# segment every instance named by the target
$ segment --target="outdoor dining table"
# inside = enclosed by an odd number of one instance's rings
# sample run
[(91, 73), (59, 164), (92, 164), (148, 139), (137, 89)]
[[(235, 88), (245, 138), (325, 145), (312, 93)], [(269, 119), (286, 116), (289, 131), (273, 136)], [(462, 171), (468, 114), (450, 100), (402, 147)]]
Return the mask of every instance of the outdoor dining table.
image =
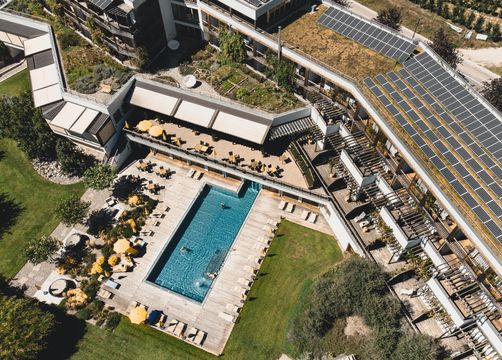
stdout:
[(149, 166), (150, 165), (146, 162), (142, 162), (138, 164), (137, 167), (138, 169), (143, 170), (147, 169)]
[(148, 183), (147, 188), (148, 190), (152, 190), (155, 189), (155, 184), (153, 183)]

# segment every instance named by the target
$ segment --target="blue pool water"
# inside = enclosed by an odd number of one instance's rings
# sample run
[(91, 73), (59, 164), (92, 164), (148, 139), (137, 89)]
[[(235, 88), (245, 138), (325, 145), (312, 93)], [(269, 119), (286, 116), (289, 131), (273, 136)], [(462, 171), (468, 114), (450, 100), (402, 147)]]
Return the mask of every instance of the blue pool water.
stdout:
[(209, 274), (218, 272), (222, 264), (259, 192), (260, 185), (255, 183), (246, 183), (240, 190), (239, 194), (216, 186), (206, 184), (195, 200), (183, 219), (168, 245), (155, 263), (146, 280), (200, 302), (203, 301), (211, 285), (213, 280)]

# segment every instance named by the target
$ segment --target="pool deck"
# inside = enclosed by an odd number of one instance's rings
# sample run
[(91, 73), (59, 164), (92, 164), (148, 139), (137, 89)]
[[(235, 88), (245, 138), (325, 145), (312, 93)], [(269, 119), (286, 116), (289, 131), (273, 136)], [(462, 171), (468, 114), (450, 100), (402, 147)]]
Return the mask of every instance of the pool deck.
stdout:
[(158, 227), (151, 224), (143, 228), (154, 230), (154, 235), (142, 237), (147, 242), (146, 253), (141, 257), (136, 259), (136, 266), (132, 272), (114, 275), (114, 279), (121, 285), (117, 290), (112, 290), (114, 296), (106, 301), (107, 305), (115, 306), (117, 311), (124, 313), (131, 302), (135, 301), (154, 309), (163, 311), (169, 319), (174, 318), (207, 333), (202, 349), (215, 354), (221, 354), (229, 337), (238, 313), (228, 310), (228, 304), (243, 307), (243, 300), (241, 296), (242, 286), (238, 283), (239, 278), (250, 279), (250, 274), (244, 267), (249, 266), (260, 267), (252, 260), (259, 255), (260, 249), (255, 248), (258, 238), (268, 234), (264, 228), (270, 218), (279, 220), (281, 216), (300, 224), (326, 233), (333, 234), (323, 217), (319, 216), (315, 225), (301, 219), (302, 208), (299, 203), (292, 214), (277, 209), (280, 199), (276, 194), (263, 190), (259, 194), (215, 281), (204, 302), (199, 303), (144, 281), (153, 265), (201, 188), (206, 182), (233, 190), (237, 189), (241, 182), (221, 178), (206, 172), (199, 181), (186, 176), (188, 168), (172, 162), (168, 163), (153, 157), (147, 157), (155, 164), (170, 168), (175, 172), (170, 179), (161, 179), (154, 173), (139, 172), (134, 163), (121, 174), (139, 175), (166, 187), (157, 195), (151, 195), (169, 207), (165, 217), (159, 220)]

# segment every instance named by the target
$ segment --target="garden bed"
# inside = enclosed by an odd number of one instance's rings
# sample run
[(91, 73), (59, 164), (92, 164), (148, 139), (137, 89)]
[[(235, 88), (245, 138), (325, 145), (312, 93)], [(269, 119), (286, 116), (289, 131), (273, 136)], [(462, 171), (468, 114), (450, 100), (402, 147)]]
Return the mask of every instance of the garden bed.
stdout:
[(194, 74), (197, 78), (206, 81), (211, 84), (216, 91), (221, 95), (233, 100), (238, 101), (248, 106), (256, 107), (263, 110), (276, 113), (288, 111), (302, 106), (302, 103), (291, 93), (276, 87), (274, 83), (248, 69), (243, 65), (219, 65), (217, 57), (217, 51), (213, 48), (209, 46), (197, 53), (192, 57), (191, 62), (180, 65), (180, 71), (182, 75)]

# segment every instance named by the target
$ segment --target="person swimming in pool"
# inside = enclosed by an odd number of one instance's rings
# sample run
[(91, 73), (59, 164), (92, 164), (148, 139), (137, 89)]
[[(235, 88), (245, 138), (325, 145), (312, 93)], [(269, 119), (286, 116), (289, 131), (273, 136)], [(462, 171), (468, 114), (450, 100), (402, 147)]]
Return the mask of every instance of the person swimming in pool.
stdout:
[(180, 252), (184, 254), (185, 253), (191, 252), (191, 249), (187, 248), (186, 246), (182, 246), (180, 250)]
[(223, 202), (221, 202), (220, 205), (222, 209), (225, 209), (226, 207), (225, 203)]

